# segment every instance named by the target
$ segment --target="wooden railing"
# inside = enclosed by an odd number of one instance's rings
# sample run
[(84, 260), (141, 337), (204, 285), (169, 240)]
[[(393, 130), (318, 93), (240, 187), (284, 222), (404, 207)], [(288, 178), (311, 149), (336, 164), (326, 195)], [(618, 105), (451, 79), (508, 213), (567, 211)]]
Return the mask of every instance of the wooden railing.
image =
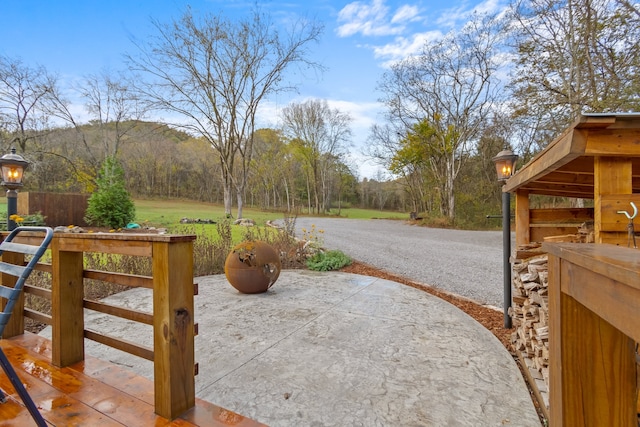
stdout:
[(636, 249), (604, 244), (593, 244), (545, 243), (542, 248), (549, 253), (550, 393), (550, 426), (637, 426), (637, 389), (636, 344), (640, 339), (640, 252)]
[[(196, 290), (193, 280), (193, 242), (196, 237), (191, 235), (166, 235), (115, 233), (56, 234), (50, 246), (52, 264), (39, 264), (38, 269), (52, 273), (51, 290), (28, 285), (25, 292), (51, 300), (51, 315), (24, 308), (24, 296), (16, 306), (10, 322), (5, 329), (4, 338), (24, 333), (24, 316), (52, 325), (52, 363), (62, 368), (84, 360), (84, 337), (153, 361), (154, 365), (155, 409), (157, 414), (172, 420), (195, 405), (194, 318), (194, 297)], [(84, 300), (84, 279), (94, 279), (134, 287), (145, 287), (153, 290), (153, 313), (144, 313), (95, 301)], [(85, 330), (83, 312), (85, 308), (153, 326), (153, 350), (132, 342), (91, 331)], [(151, 257), (152, 276), (132, 275), (105, 271), (85, 270), (84, 265), (84, 252)], [(2, 261), (20, 264), (25, 260), (17, 254), (5, 253)]]

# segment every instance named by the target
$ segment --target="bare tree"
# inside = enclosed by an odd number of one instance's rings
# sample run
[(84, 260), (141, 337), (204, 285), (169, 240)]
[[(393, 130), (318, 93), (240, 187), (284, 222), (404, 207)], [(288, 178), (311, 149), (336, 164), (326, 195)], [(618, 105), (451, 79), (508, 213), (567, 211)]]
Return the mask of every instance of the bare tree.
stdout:
[(282, 116), (284, 133), (296, 147), (296, 153), (303, 162), (306, 171), (309, 190), (309, 203), (313, 192), (314, 208), (318, 213), (327, 209), (326, 200), (330, 167), (335, 159), (340, 157), (351, 136), (351, 131), (350, 127), (351, 117), (346, 113), (341, 112), (337, 109), (331, 109), (326, 101), (316, 100), (309, 100), (302, 103), (293, 103), (282, 109)]
[[(497, 101), (498, 82), (495, 75), (499, 68), (498, 51), (502, 35), (497, 21), (484, 17), (476, 17), (460, 32), (452, 32), (440, 40), (426, 45), (420, 55), (408, 58), (396, 64), (383, 77), (379, 86), (385, 95), (382, 100), (387, 106), (389, 120), (403, 138), (413, 132), (415, 124), (425, 124), (431, 129), (429, 137), (423, 140), (430, 145), (424, 148), (428, 151), (431, 168), (442, 194), (442, 213), (453, 221), (455, 214), (454, 183), (463, 164), (478, 138), (489, 114)], [(384, 151), (393, 148), (388, 132), (383, 133)]]
[(385, 123), (375, 124), (371, 127), (367, 143), (363, 154), (367, 156), (376, 164), (388, 170), (391, 170), (391, 163), (396, 152), (400, 147), (400, 141), (402, 134), (400, 133), (401, 123), (397, 124), (399, 127), (394, 126), (394, 123), (389, 122)]
[(288, 189), (290, 179), (292, 175), (293, 161), (289, 148), (280, 131), (266, 128), (257, 130), (254, 137), (254, 154), (252, 164), (251, 182), (249, 186), (253, 197), (257, 197), (261, 208), (270, 209), (278, 209), (286, 206), (286, 211), (290, 212), (293, 205)]
[(153, 103), (154, 107), (178, 116), (174, 122), (192, 133), (204, 137), (218, 154), (222, 169), (225, 211), (231, 216), (232, 190), (235, 186), (238, 206), (238, 217), (242, 216), (243, 197), (253, 149), (253, 138), (258, 107), (269, 95), (292, 88), (283, 83), (286, 71), (295, 66), (319, 67), (307, 59), (307, 47), (310, 42), (318, 40), (323, 28), (314, 22), (302, 21), (295, 23), (287, 33), (281, 34), (266, 15), (255, 9), (248, 18), (237, 22), (226, 19), (221, 15), (210, 15), (195, 17), (188, 10), (180, 20), (167, 24), (154, 22), (158, 34), (145, 45), (139, 44), (140, 56), (128, 56), (132, 69), (144, 73), (147, 77), (138, 87), (142, 94)]
[(100, 140), (103, 158), (117, 156), (127, 136), (136, 126), (138, 122), (144, 118), (145, 108), (138, 98), (137, 94), (123, 76), (117, 76), (107, 71), (103, 71), (100, 75), (90, 75), (85, 78), (82, 86), (76, 89), (84, 101), (91, 123), (99, 126), (100, 134)]
[(47, 95), (54, 90), (57, 82), (43, 67), (29, 67), (17, 59), (0, 56), (0, 129), (4, 128), (9, 138), (4, 149), (17, 145), (18, 150), (24, 153), (27, 149), (28, 143), (47, 131), (48, 125), (47, 116), (44, 112), (44, 104)]
[(637, 71), (640, 64), (640, 16), (637, 6), (625, 0), (518, 0), (514, 6), (514, 26), (516, 37), (518, 57), (512, 86), (514, 90), (514, 109), (517, 115), (530, 117), (538, 135), (545, 131), (546, 141), (570, 124), (582, 112), (599, 112), (637, 110), (640, 106), (640, 76)]
[[(66, 91), (52, 90), (46, 96), (46, 108), (49, 115), (74, 130), (75, 144), (78, 149), (74, 157), (82, 159), (79, 172), (95, 178), (105, 159), (109, 157), (117, 157), (127, 137), (138, 125), (145, 115), (145, 105), (139, 102), (137, 95), (124, 75), (104, 71), (97, 75), (88, 75), (78, 84), (71, 87)], [(83, 115), (76, 112), (71, 97), (83, 103), (87, 114)], [(87, 122), (93, 126), (86, 126)]]
[(25, 64), (21, 60), (0, 56), (0, 150), (6, 151), (11, 147), (15, 147), (22, 153), (27, 155), (34, 164), (30, 169), (32, 178), (29, 185), (41, 190), (55, 186), (56, 180), (53, 175), (60, 177), (59, 172), (74, 168), (72, 160), (58, 152), (52, 138), (53, 126), (51, 113), (51, 100), (60, 90), (57, 77), (51, 74), (42, 66), (31, 67)]
[(635, 4), (627, 0), (618, 0), (619, 4), (631, 14), (631, 20), (637, 24), (640, 20), (640, 6), (636, 2)]

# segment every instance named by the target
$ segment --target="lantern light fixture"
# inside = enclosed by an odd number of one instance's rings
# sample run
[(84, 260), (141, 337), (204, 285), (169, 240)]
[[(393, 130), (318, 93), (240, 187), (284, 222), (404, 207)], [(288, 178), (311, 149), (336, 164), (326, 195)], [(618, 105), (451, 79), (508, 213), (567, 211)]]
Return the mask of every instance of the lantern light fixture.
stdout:
[(0, 159), (0, 164), (2, 175), (2, 185), (8, 189), (16, 189), (23, 186), (22, 182), (24, 170), (28, 167), (29, 163), (23, 157), (16, 153), (16, 149), (12, 147), (11, 153), (3, 155)]
[(23, 185), (23, 178), (24, 172), (30, 163), (17, 153), (14, 147), (10, 153), (0, 157), (0, 167), (2, 175), (2, 180), (1, 184), (7, 189), (6, 198), (7, 196), (7, 230), (12, 231), (17, 225), (13, 218), (17, 215), (17, 199), (18, 195), (16, 190)]
[(498, 181), (505, 181), (512, 176), (515, 171), (516, 163), (518, 156), (514, 154), (511, 150), (505, 149), (499, 153), (492, 159), (495, 165), (498, 178)]
[[(504, 307), (504, 326), (507, 330), (512, 328), (512, 320), (509, 311), (512, 305), (512, 301), (511, 266), (510, 262), (511, 248), (511, 232), (510, 193), (503, 190), (502, 195), (502, 218), (503, 240), (503, 269)], [(495, 164), (498, 181), (504, 183), (512, 176), (515, 170), (516, 163), (518, 156), (514, 154), (511, 150), (505, 149), (497, 154), (492, 160)]]

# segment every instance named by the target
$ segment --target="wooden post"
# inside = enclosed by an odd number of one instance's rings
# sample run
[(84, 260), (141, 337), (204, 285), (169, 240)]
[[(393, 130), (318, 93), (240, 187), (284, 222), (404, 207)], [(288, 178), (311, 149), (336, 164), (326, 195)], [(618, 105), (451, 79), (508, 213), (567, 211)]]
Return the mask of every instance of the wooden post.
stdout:
[(563, 372), (562, 367), (566, 360), (566, 356), (563, 351), (562, 340), (562, 336), (565, 331), (562, 316), (561, 302), (562, 298), (560, 288), (560, 259), (555, 256), (548, 256), (548, 288), (549, 296), (548, 305), (549, 327), (549, 388), (550, 392), (549, 401), (550, 425), (557, 426), (562, 426), (562, 421), (564, 417), (562, 396), (563, 396), (562, 390), (563, 382), (562, 376)]
[(55, 236), (51, 242), (52, 267), (52, 362), (55, 366), (62, 367), (68, 366), (84, 359), (84, 327), (83, 304), (84, 291), (83, 284), (83, 252), (60, 251), (61, 237)]
[(153, 242), (153, 272), (154, 290), (153, 295), (154, 317), (154, 356), (155, 410), (158, 415), (172, 420), (195, 405), (194, 324), (193, 251), (193, 241), (186, 242)]
[(525, 190), (518, 190), (516, 193), (515, 215), (516, 235), (516, 247), (522, 245), (530, 243), (530, 213), (529, 192)]
[[(19, 335), (24, 334), (24, 317), (23, 313), (24, 307), (24, 290), (20, 295), (14, 306), (11, 317), (10, 318), (4, 329), (2, 338), (8, 338)], [(24, 265), (24, 255), (19, 253), (5, 252), (2, 256), (2, 260), (5, 262), (17, 265)], [(16, 276), (6, 274), (2, 274), (2, 284), (8, 287), (14, 287), (18, 279)], [(6, 304), (6, 300), (0, 297), (0, 310), (3, 310)]]
[(627, 237), (626, 233), (616, 232), (607, 232), (602, 229), (602, 212), (604, 204), (602, 196), (614, 194), (632, 194), (632, 165), (631, 158), (627, 157), (606, 157), (596, 156), (594, 159), (594, 221), (595, 243), (626, 244)]

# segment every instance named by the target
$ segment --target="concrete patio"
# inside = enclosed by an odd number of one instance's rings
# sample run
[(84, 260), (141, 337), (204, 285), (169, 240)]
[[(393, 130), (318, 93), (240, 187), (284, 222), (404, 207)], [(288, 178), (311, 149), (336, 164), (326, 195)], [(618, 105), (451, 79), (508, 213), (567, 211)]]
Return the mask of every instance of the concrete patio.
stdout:
[[(286, 270), (267, 294), (243, 295), (230, 286), (223, 275), (198, 278), (199, 294), (195, 300), (199, 333), (195, 341), (199, 374), (196, 378), (196, 396), (271, 426), (541, 426), (534, 407), (516, 363), (499, 341), (476, 321), (454, 306), (420, 290), (382, 279), (337, 272), (324, 273)], [(152, 328), (86, 310), (85, 327), (127, 339), (152, 347)], [(86, 340), (86, 354), (116, 363), (152, 379), (153, 367), (150, 362)], [(109, 297), (109, 302), (152, 313), (151, 290), (140, 288)]]

